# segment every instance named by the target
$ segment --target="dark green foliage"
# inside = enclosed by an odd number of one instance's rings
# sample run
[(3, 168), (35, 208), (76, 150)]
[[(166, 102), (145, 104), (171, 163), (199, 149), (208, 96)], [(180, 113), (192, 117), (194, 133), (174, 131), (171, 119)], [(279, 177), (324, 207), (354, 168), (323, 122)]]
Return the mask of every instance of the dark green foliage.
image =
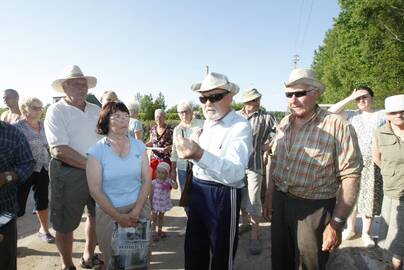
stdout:
[(87, 96), (86, 101), (90, 103), (94, 104), (100, 107), (101, 107), (101, 104), (94, 94), (90, 93)]
[(321, 103), (334, 103), (348, 96), (354, 88), (360, 85), (367, 85), (375, 91), (375, 104), (376, 108), (382, 108), (386, 97), (396, 94), (403, 94), (404, 88), (404, 0), (364, 0), (360, 1), (340, 0), (341, 12), (335, 20), (334, 27), (327, 32), (323, 45), (315, 53), (314, 61), (312, 66), (321, 80), (327, 88), (321, 99)]

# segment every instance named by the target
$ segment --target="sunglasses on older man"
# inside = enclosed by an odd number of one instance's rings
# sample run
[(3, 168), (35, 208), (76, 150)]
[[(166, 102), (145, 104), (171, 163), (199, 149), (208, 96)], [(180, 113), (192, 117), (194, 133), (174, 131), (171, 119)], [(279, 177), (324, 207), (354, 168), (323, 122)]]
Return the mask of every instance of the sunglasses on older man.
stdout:
[(202, 104), (205, 104), (208, 100), (212, 103), (218, 102), (219, 101), (223, 99), (229, 92), (225, 92), (223, 93), (215, 94), (208, 96), (200, 96), (199, 99)]
[(292, 98), (293, 96), (297, 97), (301, 97), (305, 96), (310, 92), (314, 90), (312, 89), (310, 90), (306, 90), (294, 92), (285, 92), (285, 96), (288, 98)]

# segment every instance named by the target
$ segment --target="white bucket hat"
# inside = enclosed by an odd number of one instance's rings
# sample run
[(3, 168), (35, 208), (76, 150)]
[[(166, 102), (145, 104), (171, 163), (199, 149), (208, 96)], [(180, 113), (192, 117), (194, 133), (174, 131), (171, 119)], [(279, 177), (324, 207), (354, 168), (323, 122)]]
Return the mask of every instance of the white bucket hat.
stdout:
[(76, 65), (72, 65), (65, 67), (65, 68), (62, 74), (62, 78), (56, 80), (52, 83), (52, 87), (53, 87), (55, 91), (64, 93), (63, 84), (66, 80), (71, 79), (79, 78), (83, 78), (87, 80), (87, 84), (89, 89), (95, 87), (97, 83), (97, 79), (95, 77), (89, 76), (84, 76), (83, 73), (80, 68)]
[(388, 113), (393, 112), (397, 112), (404, 111), (404, 94), (400, 94), (402, 95), (396, 95), (388, 97), (385, 100), (385, 112)]
[(167, 171), (165, 172), (170, 173), (170, 165), (166, 162), (160, 162), (157, 167), (157, 169), (161, 169)]
[(284, 83), (287, 88), (297, 84), (305, 84), (311, 86), (312, 86), (318, 89), (322, 92), (325, 90), (325, 86), (317, 79), (316, 75), (313, 70), (309, 69), (295, 69), (291, 71), (288, 82)]
[(250, 88), (244, 91), (242, 95), (241, 102), (244, 103), (254, 100), (261, 97), (262, 96), (258, 91), (258, 90), (254, 88)]
[(204, 79), (201, 83), (196, 83), (191, 86), (191, 90), (199, 92), (204, 92), (219, 88), (219, 89), (223, 89), (228, 91), (234, 94), (234, 95), (238, 93), (239, 91), (239, 87), (235, 84), (231, 82), (229, 82), (228, 78), (224, 75), (218, 73), (212, 72), (210, 72)]

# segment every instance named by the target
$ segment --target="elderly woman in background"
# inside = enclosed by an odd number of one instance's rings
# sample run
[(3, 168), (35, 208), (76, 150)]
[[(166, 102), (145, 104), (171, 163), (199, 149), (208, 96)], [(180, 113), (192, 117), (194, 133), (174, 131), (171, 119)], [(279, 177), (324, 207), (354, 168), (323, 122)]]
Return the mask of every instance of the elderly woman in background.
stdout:
[(109, 90), (110, 91), (105, 91), (100, 98), (100, 102), (101, 102), (103, 108), (108, 102), (117, 102), (118, 100), (117, 94), (113, 91)]
[(171, 126), (166, 123), (165, 118), (165, 112), (161, 109), (157, 109), (154, 114), (155, 120), (155, 125), (151, 126), (150, 131), (150, 139), (146, 146), (150, 147), (159, 148), (157, 149), (153, 149), (151, 159), (152, 179), (156, 178), (155, 173), (155, 168), (157, 167), (158, 163), (162, 161), (166, 162), (171, 165), (170, 157), (171, 153), (171, 150), (173, 142), (173, 130)]
[[(198, 133), (202, 129), (204, 121), (193, 117), (193, 107), (192, 102), (185, 100), (181, 100), (177, 105), (177, 112), (181, 121), (174, 129), (173, 134), (173, 138), (180, 136), (180, 137), (191, 138), (193, 135)], [(179, 182), (181, 191), (182, 192), (184, 188), (187, 175), (187, 171), (188, 161), (184, 159), (179, 158), (177, 154), (175, 142), (172, 147), (171, 160), (172, 167), (171, 168), (171, 179), (177, 179), (177, 174)]]
[(140, 107), (139, 103), (135, 102), (136, 103), (132, 103), (128, 104), (129, 113), (130, 113), (129, 132), (130, 135), (139, 140), (143, 140), (143, 131), (144, 133), (143, 127), (143, 123), (139, 120), (137, 118), (140, 111)]
[(19, 185), (18, 192), (18, 201), (20, 209), (18, 214), (19, 218), (25, 214), (26, 203), (31, 187), (34, 192), (35, 206), (35, 212), (38, 218), (40, 224), (40, 228), (37, 235), (42, 240), (49, 243), (53, 243), (55, 240), (54, 236), (49, 232), (48, 219), (48, 203), (49, 205), (48, 194), (49, 178), (48, 173), (49, 159), (48, 146), (44, 130), (44, 126), (41, 120), (43, 105), (39, 99), (34, 97), (23, 98), (20, 104), (20, 110), (22, 114), (22, 119), (18, 121), (14, 124), (26, 137), (31, 149), (35, 161), (34, 172), (25, 182)]
[[(373, 99), (374, 93), (368, 86), (363, 86), (354, 90), (352, 94), (348, 97), (329, 108), (330, 112), (338, 113), (350, 122), (356, 131), (360, 148), (363, 158), (364, 166), (361, 175), (360, 189), (358, 198), (357, 207), (351, 214), (347, 221), (347, 227), (342, 234), (342, 240), (352, 239), (355, 235), (355, 227), (357, 211), (362, 215), (362, 240), (365, 246), (374, 246), (375, 244), (370, 235), (371, 227), (374, 216), (379, 215), (381, 211), (383, 197), (382, 188), (382, 178), (379, 171), (374, 166), (372, 156), (372, 135), (375, 129), (379, 127), (385, 123), (385, 114), (381, 111), (373, 110)], [(344, 107), (352, 101), (355, 101), (358, 109), (354, 111), (344, 111)]]
[(86, 170), (90, 192), (97, 204), (96, 213), (97, 219), (96, 230), (99, 247), (103, 255), (105, 261), (105, 265), (109, 265), (112, 250), (111, 245), (111, 239), (115, 221), (123, 227), (135, 226), (139, 218), (145, 218), (150, 219), (150, 206), (147, 199), (151, 190), (151, 182), (148, 158), (146, 152), (145, 145), (140, 141), (128, 136), (129, 115), (129, 111), (123, 103), (110, 102), (105, 105), (101, 111), (97, 126), (97, 133), (105, 136), (89, 149)]
[(380, 246), (389, 250), (393, 256), (392, 261), (393, 265), (393, 269), (401, 269), (404, 257), (404, 95), (397, 95), (386, 98), (385, 103), (385, 110), (388, 122), (384, 125), (376, 130), (373, 142), (373, 154), (374, 162), (380, 166), (383, 177), (383, 185), (384, 195), (382, 211), (382, 223), (380, 227), (380, 232), (379, 239), (386, 239), (380, 243)]

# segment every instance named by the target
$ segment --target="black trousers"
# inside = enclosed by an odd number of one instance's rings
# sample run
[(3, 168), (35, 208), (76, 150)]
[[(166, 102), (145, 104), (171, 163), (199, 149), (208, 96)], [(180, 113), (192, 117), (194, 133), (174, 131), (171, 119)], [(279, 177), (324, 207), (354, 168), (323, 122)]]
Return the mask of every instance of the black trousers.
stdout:
[(238, 239), (238, 225), (241, 196), (241, 190), (207, 181), (200, 180), (194, 177), (192, 183), (189, 206), (188, 219), (184, 249), (185, 257), (185, 270), (229, 270), (233, 269), (233, 264), (237, 249)]
[(16, 270), (17, 266), (16, 262), (17, 252), (17, 231), (16, 220), (14, 219), (8, 223), (4, 226), (0, 228), (0, 233), (3, 239), (0, 242), (0, 270)]
[(331, 220), (333, 210), (336, 202), (335, 198), (320, 200), (312, 200), (294, 197), (288, 194), (279, 191), (275, 191), (273, 197), (273, 209), (271, 229), (272, 257), (272, 270), (325, 270), (329, 254), (330, 253), (321, 251), (323, 233), (325, 228)]

